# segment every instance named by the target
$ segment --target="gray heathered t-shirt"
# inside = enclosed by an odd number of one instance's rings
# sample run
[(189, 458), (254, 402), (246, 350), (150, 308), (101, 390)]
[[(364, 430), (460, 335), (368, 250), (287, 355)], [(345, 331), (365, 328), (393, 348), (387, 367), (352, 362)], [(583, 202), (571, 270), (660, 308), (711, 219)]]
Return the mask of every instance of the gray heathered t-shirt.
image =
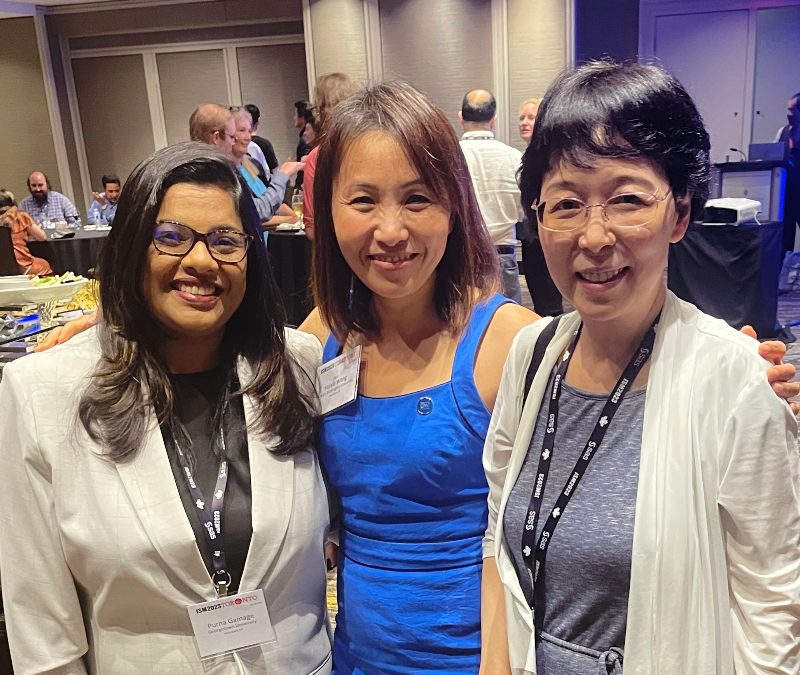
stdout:
[[(601, 445), (559, 521), (548, 550), (544, 571), (539, 577), (535, 602), (537, 633), (537, 675), (596, 675), (600, 672), (621, 673), (620, 655), (624, 647), (631, 564), (633, 532), (646, 389), (642, 388), (626, 394)], [(559, 421), (550, 473), (544, 492), (542, 512), (536, 531), (537, 539), (596, 424), (608, 395), (583, 392), (564, 382), (560, 400)], [(507, 504), (504, 517), (504, 535), (526, 597), (530, 598), (532, 583), (522, 555), (522, 534), (535, 479), (548, 410), (546, 399), (540, 410), (530, 448)], [(598, 661), (605, 663), (609, 670), (601, 669)], [(552, 377), (547, 392), (552, 388)]]

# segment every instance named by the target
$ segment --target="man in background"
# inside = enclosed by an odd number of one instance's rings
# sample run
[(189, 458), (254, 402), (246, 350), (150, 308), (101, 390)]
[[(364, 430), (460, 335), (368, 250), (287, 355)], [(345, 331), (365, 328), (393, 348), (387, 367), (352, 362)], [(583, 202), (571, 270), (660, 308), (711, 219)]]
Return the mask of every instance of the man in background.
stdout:
[(87, 223), (91, 225), (110, 226), (113, 222), (117, 208), (117, 204), (121, 188), (120, 179), (114, 174), (107, 174), (102, 177), (103, 193), (93, 192), (94, 201), (91, 204), (87, 218)]
[[(296, 160), (300, 161), (311, 152), (311, 146), (306, 137), (306, 130), (314, 123), (313, 109), (309, 102), (300, 100), (294, 103), (295, 110), (293, 120), (294, 126), (299, 132), (299, 139), (296, 151)], [(301, 189), (303, 182), (303, 172), (299, 172), (295, 182), (295, 188)]]
[(58, 192), (51, 190), (49, 179), (41, 172), (33, 172), (28, 178), (28, 188), (31, 195), (21, 201), (19, 205), (20, 210), (29, 214), (35, 222), (41, 224), (47, 220), (72, 222), (80, 218), (77, 209), (66, 196)]
[(515, 227), (520, 218), (520, 193), (516, 180), (516, 173), (520, 165), (522, 156), (521, 152), (495, 139), (493, 131), (496, 119), (496, 100), (490, 92), (478, 89), (470, 92), (464, 97), (459, 115), (464, 131), (460, 145), (466, 158), (481, 214), (496, 248), (501, 268), (504, 295), (521, 304), (521, 290), (515, 252)]
[(260, 163), (266, 172), (270, 172), (276, 169), (279, 164), (274, 148), (270, 141), (265, 138), (256, 135), (259, 126), (260, 114), (259, 108), (254, 104), (247, 104), (243, 107), (250, 113), (252, 124), (251, 128), (252, 138), (251, 142), (248, 147), (247, 154)]
[(783, 252), (794, 250), (796, 229), (800, 224), (800, 91), (787, 102), (787, 124), (778, 131), (775, 141), (787, 145), (789, 159), (786, 174), (786, 181), (784, 211)]
[(191, 115), (189, 123), (191, 140), (200, 141), (217, 147), (230, 156), (235, 140), (236, 126), (234, 118), (228, 109), (216, 104), (201, 104)]

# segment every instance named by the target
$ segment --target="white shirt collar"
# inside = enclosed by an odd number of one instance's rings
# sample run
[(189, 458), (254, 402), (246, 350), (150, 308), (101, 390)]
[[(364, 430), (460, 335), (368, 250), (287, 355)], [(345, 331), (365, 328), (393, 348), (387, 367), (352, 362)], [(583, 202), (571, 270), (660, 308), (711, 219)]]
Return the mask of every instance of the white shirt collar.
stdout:
[(462, 136), (462, 140), (481, 140), (494, 139), (495, 137), (493, 132), (488, 130), (478, 130), (474, 131), (469, 131), (465, 132)]

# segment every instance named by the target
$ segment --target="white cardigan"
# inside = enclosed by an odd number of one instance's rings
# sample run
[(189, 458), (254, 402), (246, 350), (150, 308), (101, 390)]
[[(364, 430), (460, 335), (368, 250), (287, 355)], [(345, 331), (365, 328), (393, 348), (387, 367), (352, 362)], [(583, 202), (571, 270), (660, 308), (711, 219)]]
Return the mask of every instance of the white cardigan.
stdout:
[[(263, 589), (278, 642), (200, 662), (185, 606), (217, 597), (178, 492), (158, 424), (153, 419), (142, 448), (132, 461), (116, 464), (98, 456), (102, 449), (91, 442), (75, 420), (75, 401), (100, 355), (95, 329), (47, 352), (24, 357), (6, 367), (0, 387), (0, 564), (10, 646), (16, 675), (245, 675), (330, 673), (331, 641), (326, 609), (326, 571), (323, 548), (329, 521), (327, 496), (315, 454), (311, 448), (285, 458), (270, 452), (270, 440), (248, 433), (251, 476), (253, 534), (240, 585), (241, 591)], [(287, 330), (287, 346), (313, 380), (322, 352), (317, 338)], [(250, 397), (243, 398), (247, 426), (252, 426), (256, 413)], [(246, 368), (240, 367), (240, 380), (247, 382)]]
[[(757, 343), (668, 293), (657, 335), (647, 387), (635, 521), (624, 662), (625, 675), (796, 675), (800, 670), (800, 483), (796, 423), (788, 405), (773, 394), (765, 375), (766, 362), (757, 355)], [(580, 320), (576, 312), (563, 317), (532, 384), (529, 400), (522, 411), (524, 379), (536, 340), (548, 319), (524, 329), (513, 342), (485, 445), (484, 464), (490, 488), (489, 519), (483, 555), (495, 557), (505, 593), (511, 668), (514, 675), (537, 672), (532, 613), (525, 599), (502, 533), (504, 508), (529, 447), (539, 409), (551, 370)]]

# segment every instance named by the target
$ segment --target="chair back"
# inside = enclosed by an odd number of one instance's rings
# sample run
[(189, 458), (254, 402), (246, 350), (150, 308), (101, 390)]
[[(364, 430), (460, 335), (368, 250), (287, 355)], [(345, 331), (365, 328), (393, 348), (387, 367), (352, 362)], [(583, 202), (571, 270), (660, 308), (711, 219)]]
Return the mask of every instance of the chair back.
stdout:
[(19, 275), (21, 271), (16, 259), (12, 242), (11, 231), (8, 227), (0, 226), (0, 276), (6, 276)]

